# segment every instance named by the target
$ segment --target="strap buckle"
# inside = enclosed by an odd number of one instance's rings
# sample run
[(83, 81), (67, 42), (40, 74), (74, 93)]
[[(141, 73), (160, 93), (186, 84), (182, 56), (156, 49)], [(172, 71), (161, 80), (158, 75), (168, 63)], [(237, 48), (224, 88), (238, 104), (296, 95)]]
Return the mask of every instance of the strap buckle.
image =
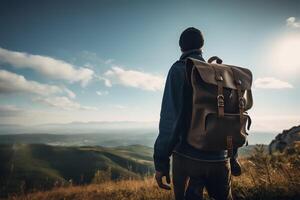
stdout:
[(238, 79), (238, 80), (235, 81), (237, 85), (241, 85), (242, 83), (242, 81)]
[(224, 95), (220, 94), (217, 96), (217, 103), (218, 107), (224, 107)]
[(218, 74), (220, 75), (216, 75), (215, 77), (216, 81), (223, 81), (224, 80), (222, 75)]
[(239, 108), (245, 108), (246, 101), (244, 97), (239, 97)]

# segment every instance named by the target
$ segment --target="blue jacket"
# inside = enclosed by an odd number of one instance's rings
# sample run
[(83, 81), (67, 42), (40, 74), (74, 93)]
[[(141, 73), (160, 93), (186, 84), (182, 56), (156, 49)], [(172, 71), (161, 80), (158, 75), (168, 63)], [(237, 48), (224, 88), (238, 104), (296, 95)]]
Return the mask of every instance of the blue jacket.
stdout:
[(185, 65), (185, 58), (190, 57), (195, 58), (203, 61), (201, 50), (193, 50), (188, 52), (183, 53), (179, 61), (175, 62), (170, 69), (167, 78), (164, 91), (160, 115), (159, 130), (159, 134), (155, 142), (154, 149), (154, 159), (155, 169), (168, 174), (170, 166), (169, 158), (174, 150), (175, 151), (186, 156), (200, 160), (219, 161), (226, 159), (226, 151), (210, 152), (204, 152), (196, 149), (186, 143), (186, 135), (189, 127), (192, 105), (192, 87), (187, 83)]

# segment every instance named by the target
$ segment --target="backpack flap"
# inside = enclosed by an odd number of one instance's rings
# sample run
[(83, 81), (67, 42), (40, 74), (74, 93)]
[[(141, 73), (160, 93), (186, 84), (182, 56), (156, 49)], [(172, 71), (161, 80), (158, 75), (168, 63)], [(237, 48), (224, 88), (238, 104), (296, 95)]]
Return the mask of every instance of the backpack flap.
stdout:
[(245, 68), (233, 66), (231, 65), (219, 64), (207, 63), (196, 59), (190, 58), (188, 58), (186, 62), (187, 70), (187, 71), (191, 71), (196, 70), (197, 72), (201, 77), (203, 81), (209, 84), (216, 85), (217, 87), (218, 82), (216, 78), (216, 72), (223, 77), (223, 87), (226, 88), (237, 90), (237, 86), (235, 80), (237, 78), (241, 81), (241, 85), (240, 86), (246, 101), (245, 110), (249, 110), (252, 106), (253, 105), (253, 101), (251, 89), (252, 83), (252, 75), (251, 71)]
[(202, 79), (207, 83), (217, 85), (217, 81), (215, 77), (215, 73), (213, 67), (223, 76), (224, 81), (223, 86), (229, 88), (233, 89), (237, 89), (235, 82), (234, 76), (231, 68), (233, 68), (236, 72), (236, 73), (241, 80), (242, 81), (241, 88), (243, 90), (249, 90), (251, 89), (252, 81), (252, 75), (251, 71), (245, 68), (222, 64), (216, 64), (203, 62), (199, 60), (191, 58), (187, 58), (187, 67), (192, 69), (194, 66), (197, 70)]

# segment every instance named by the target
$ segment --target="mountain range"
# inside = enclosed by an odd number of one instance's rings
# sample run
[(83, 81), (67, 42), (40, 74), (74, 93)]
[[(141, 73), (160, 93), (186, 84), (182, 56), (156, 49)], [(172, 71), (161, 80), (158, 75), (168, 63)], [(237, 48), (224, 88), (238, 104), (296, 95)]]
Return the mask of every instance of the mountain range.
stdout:
[(97, 121), (95, 122), (82, 122), (60, 123), (45, 124), (35, 125), (29, 125), (7, 124), (0, 124), (0, 134), (13, 134), (36, 133), (40, 133), (63, 134), (67, 134), (90, 133), (100, 133), (110, 131), (116, 131), (120, 132), (120, 130), (125, 131), (127, 130), (132, 132), (134, 130), (138, 131), (141, 130), (153, 130), (157, 128), (157, 122), (150, 122), (128, 121)]
[[(4, 124), (0, 124), (0, 143), (16, 143), (20, 142), (31, 143), (40, 143), (54, 145), (65, 145), (70, 146), (74, 145), (79, 146), (91, 145), (110, 146), (115, 146), (137, 144), (145, 145), (152, 147), (155, 139), (158, 133), (158, 126), (157, 122), (146, 122), (124, 121), (112, 122), (100, 121), (98, 122), (75, 122), (63, 124), (47, 124), (26, 126), (24, 125)], [(276, 133), (268, 132), (250, 132), (249, 137), (249, 144), (269, 144), (274, 137)]]

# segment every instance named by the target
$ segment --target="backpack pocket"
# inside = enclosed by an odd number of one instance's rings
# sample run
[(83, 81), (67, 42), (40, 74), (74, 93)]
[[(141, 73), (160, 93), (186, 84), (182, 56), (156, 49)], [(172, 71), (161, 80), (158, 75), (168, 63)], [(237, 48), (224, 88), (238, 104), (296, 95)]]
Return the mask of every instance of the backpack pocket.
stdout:
[(223, 117), (218, 117), (218, 114), (214, 112), (201, 112), (198, 123), (198, 126), (192, 127), (189, 129), (187, 140), (189, 144), (198, 149), (208, 151), (212, 151), (227, 150), (227, 136), (232, 136), (232, 144), (233, 148), (237, 148), (243, 146), (247, 141), (247, 137), (248, 133), (246, 131), (246, 125), (248, 130), (251, 122), (250, 117), (245, 113), (243, 116), (243, 120), (240, 124), (240, 115), (238, 114), (225, 113)]
[(246, 125), (249, 118), (248, 114), (243, 114), (242, 122), (240, 122), (240, 115), (238, 114), (225, 113), (223, 117), (218, 117), (218, 113), (208, 113), (205, 118), (204, 136), (207, 143), (207, 148), (218, 150), (223, 149), (223, 150), (227, 149), (227, 137), (230, 136), (232, 137), (233, 148), (237, 148), (242, 146), (246, 143), (247, 139)]

